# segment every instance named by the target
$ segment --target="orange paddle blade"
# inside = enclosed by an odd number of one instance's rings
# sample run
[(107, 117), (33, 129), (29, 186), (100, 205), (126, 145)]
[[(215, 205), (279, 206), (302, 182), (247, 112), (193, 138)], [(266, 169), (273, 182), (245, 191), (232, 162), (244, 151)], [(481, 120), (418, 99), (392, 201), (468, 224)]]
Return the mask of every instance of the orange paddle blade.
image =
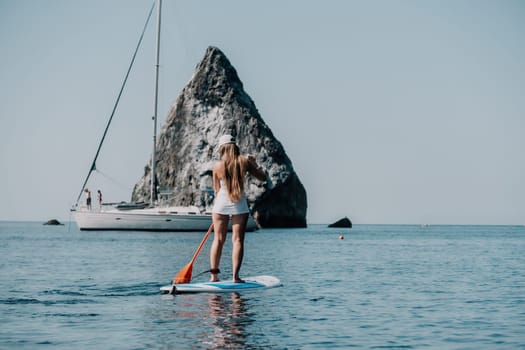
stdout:
[(191, 281), (192, 275), (192, 271), (193, 265), (196, 259), (204, 245), (208, 237), (213, 229), (213, 222), (209, 228), (203, 239), (198, 247), (191, 260), (186, 266), (181, 269), (173, 279), (173, 284), (188, 283)]
[(173, 279), (173, 284), (189, 283), (191, 281), (193, 264), (189, 263), (179, 271), (175, 277)]

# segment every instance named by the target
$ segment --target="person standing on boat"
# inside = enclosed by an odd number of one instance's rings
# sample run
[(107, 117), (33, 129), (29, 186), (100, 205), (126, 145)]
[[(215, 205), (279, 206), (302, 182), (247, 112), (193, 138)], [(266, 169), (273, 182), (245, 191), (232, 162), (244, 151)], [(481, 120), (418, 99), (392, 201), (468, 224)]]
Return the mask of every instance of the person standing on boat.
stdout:
[(90, 190), (86, 188), (85, 190), (86, 196), (86, 205), (88, 210), (90, 210), (92, 209), (91, 202), (91, 191), (88, 191)]
[(100, 190), (97, 190), (97, 194), (98, 198), (99, 209), (102, 209), (102, 194)]
[(223, 247), (226, 239), (230, 216), (232, 221), (232, 265), (233, 281), (240, 283), (244, 282), (239, 276), (244, 253), (244, 240), (249, 211), (247, 200), (244, 190), (245, 177), (247, 173), (262, 181), (266, 181), (266, 174), (257, 164), (254, 157), (241, 155), (239, 148), (235, 142), (235, 138), (231, 135), (222, 135), (219, 140), (220, 160), (213, 165), (213, 180), (215, 199), (212, 214), (214, 229), (214, 239), (210, 251), (210, 270), (211, 276), (210, 281), (218, 281), (219, 267)]

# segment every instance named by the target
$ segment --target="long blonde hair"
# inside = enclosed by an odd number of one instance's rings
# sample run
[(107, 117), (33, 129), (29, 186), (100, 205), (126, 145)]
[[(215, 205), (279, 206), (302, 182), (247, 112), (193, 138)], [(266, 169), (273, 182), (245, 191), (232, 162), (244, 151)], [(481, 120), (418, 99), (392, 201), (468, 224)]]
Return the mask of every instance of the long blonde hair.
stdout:
[(221, 146), (220, 152), (221, 159), (224, 163), (224, 181), (231, 201), (236, 202), (240, 200), (244, 191), (244, 178), (246, 171), (246, 163), (242, 155), (241, 157), (239, 147), (235, 144), (232, 143)]

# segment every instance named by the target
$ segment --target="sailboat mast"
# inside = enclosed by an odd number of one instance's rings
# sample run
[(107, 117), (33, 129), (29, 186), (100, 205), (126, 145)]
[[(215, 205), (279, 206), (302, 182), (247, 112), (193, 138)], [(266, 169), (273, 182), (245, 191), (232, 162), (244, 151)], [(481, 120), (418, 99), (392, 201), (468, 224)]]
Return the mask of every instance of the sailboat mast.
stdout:
[(157, 132), (158, 99), (159, 67), (160, 45), (161, 16), (162, 0), (157, 0), (157, 27), (156, 44), (155, 67), (155, 77), (154, 100), (154, 105), (153, 126), (153, 149), (152, 154), (151, 177), (151, 206), (155, 206), (156, 192), (156, 154)]

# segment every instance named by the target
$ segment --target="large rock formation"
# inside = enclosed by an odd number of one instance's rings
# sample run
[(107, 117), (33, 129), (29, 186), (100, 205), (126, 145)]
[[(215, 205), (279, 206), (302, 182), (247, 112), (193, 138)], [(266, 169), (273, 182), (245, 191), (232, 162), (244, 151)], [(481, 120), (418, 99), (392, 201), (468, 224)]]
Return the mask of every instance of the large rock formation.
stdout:
[[(194, 205), (205, 211), (211, 208), (213, 201), (212, 170), (213, 163), (219, 158), (217, 143), (220, 136), (228, 133), (235, 136), (242, 153), (252, 154), (268, 174), (268, 180), (266, 184), (250, 178), (246, 189), (247, 197), (255, 219), (261, 227), (305, 227), (307, 204), (306, 192), (281, 144), (274, 136), (261, 117), (254, 103), (245, 91), (236, 71), (224, 54), (216, 47), (209, 47), (203, 60), (199, 63), (191, 80), (185, 87), (173, 106), (159, 136), (157, 150), (157, 170), (156, 183), (161, 192), (172, 192), (166, 204), (173, 205)], [(151, 168), (146, 165), (144, 176), (135, 186), (132, 197), (132, 201), (149, 201)]]

